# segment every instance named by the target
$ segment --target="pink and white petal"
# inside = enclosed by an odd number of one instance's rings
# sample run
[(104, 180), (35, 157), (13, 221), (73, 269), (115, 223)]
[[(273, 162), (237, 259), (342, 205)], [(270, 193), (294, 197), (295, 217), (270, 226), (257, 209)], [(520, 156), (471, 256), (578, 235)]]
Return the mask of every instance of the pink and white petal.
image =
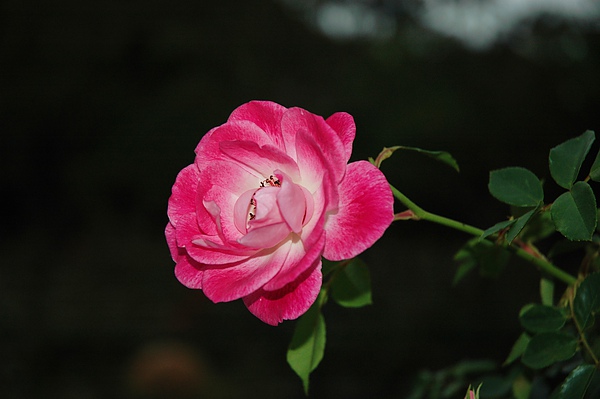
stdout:
[(302, 185), (311, 193), (321, 186), (323, 181), (323, 176), (329, 175), (333, 175), (334, 173), (322, 149), (318, 144), (314, 137), (309, 133), (304, 131), (300, 131), (297, 136), (296, 145), (296, 158), (300, 172)]
[[(185, 247), (191, 244), (193, 240), (203, 235), (198, 226), (196, 216), (193, 214), (186, 214), (179, 218), (177, 227), (175, 229), (175, 236), (178, 247)], [(219, 240), (219, 236), (215, 236), (214, 239)]]
[(180, 253), (175, 268), (175, 275), (179, 282), (185, 286), (192, 289), (203, 289), (202, 283), (203, 277), (202, 265), (191, 259), (184, 249), (180, 249)]
[(308, 269), (314, 266), (315, 262), (321, 258), (325, 241), (325, 234), (321, 233), (311, 246), (305, 246), (302, 240), (295, 241), (292, 246), (285, 264), (277, 275), (262, 287), (266, 291), (275, 291), (280, 289), (299, 278)]
[(305, 225), (308, 224), (313, 216), (315, 210), (315, 206), (313, 196), (304, 186), (300, 186), (301, 189), (305, 198), (306, 208), (304, 217), (302, 222), (304, 226)]
[(248, 295), (257, 290), (274, 277), (281, 269), (287, 258), (291, 242), (286, 242), (275, 250), (268, 252), (265, 251), (263, 255), (257, 255), (237, 264), (227, 265), (220, 267), (207, 267), (204, 271), (203, 284), (203, 290), (206, 296), (214, 302), (226, 302), (238, 299)]
[(242, 165), (227, 158), (227, 159), (214, 161), (204, 167), (200, 172), (200, 176), (201, 182), (198, 189), (200, 198), (204, 198), (206, 192), (216, 185), (234, 194), (239, 195), (252, 188), (258, 188), (264, 179), (263, 175), (242, 166)]
[(170, 253), (173, 261), (177, 262), (179, 254), (179, 249), (177, 245), (176, 232), (174, 227), (171, 222), (168, 222), (165, 228), (165, 236)]
[(279, 223), (271, 224), (251, 229), (249, 232), (238, 240), (239, 243), (249, 248), (259, 249), (262, 248), (271, 248), (279, 244), (290, 235), (290, 228), (284, 221)]
[(349, 259), (359, 254), (374, 244), (383, 234), (393, 220), (393, 198), (389, 184), (381, 171), (367, 161), (357, 161), (348, 165), (346, 175), (340, 186), (340, 195), (339, 208), (337, 213), (329, 215), (325, 224), (326, 240), (324, 251), (324, 257), (332, 261)]
[(214, 243), (207, 239), (199, 238), (185, 246), (185, 247), (190, 257), (199, 263), (207, 265), (220, 265), (240, 262), (252, 256), (257, 251), (239, 250), (230, 248)]
[(277, 223), (280, 223), (284, 221), (281, 215), (279, 207), (277, 203), (277, 194), (281, 188), (268, 186), (257, 190), (254, 196), (255, 204), (255, 218), (249, 221), (249, 230), (255, 228), (262, 227)]
[(337, 184), (333, 183), (335, 174), (325, 154), (312, 135), (304, 131), (300, 131), (297, 136), (296, 145), (297, 162), (300, 169), (301, 177), (301, 183), (311, 194), (320, 189), (324, 189), (327, 194), (327, 205), (332, 204), (337, 205)]
[[(236, 223), (236, 205), (244, 193), (257, 189), (258, 183), (262, 177), (254, 176), (250, 174), (238, 165), (232, 162), (216, 161), (200, 172), (201, 180), (198, 190), (197, 207), (198, 223), (202, 231), (209, 235), (224, 234), (224, 241), (235, 240), (246, 231), (241, 231)], [(205, 207), (205, 202), (215, 202), (218, 208), (210, 211)], [(217, 227), (216, 215), (223, 213), (219, 223), (221, 230)]]
[(179, 172), (172, 188), (172, 193), (168, 201), (168, 208), (167, 212), (170, 220), (176, 227), (178, 218), (184, 215), (196, 212), (196, 198), (200, 176), (200, 172), (194, 163), (186, 167)]
[(300, 235), (305, 248), (310, 248), (318, 242), (324, 230), (327, 200), (326, 194), (323, 189), (319, 189), (311, 195), (312, 203), (312, 214), (304, 226)]
[(203, 204), (205, 208), (212, 217), (217, 227), (217, 231), (222, 235), (223, 243), (237, 241), (242, 235), (235, 224), (235, 205), (239, 196), (222, 187), (214, 184), (206, 194), (205, 193)]
[(294, 160), (282, 151), (270, 145), (259, 146), (257, 143), (245, 141), (229, 141), (220, 143), (221, 151), (231, 159), (228, 160), (239, 164), (254, 175), (263, 177), (262, 180), (272, 175), (274, 170), (279, 169), (291, 176), (294, 180), (298, 180), (300, 176), (298, 166)]
[(302, 231), (303, 221), (307, 208), (306, 199), (303, 191), (301, 187), (293, 183), (289, 177), (280, 171), (275, 171), (276, 175), (281, 182), (281, 187), (276, 196), (278, 205), (281, 215), (292, 231), (298, 234)]
[(282, 116), (287, 109), (276, 103), (268, 101), (251, 101), (236, 108), (229, 117), (228, 121), (232, 122), (237, 121), (250, 121), (266, 132), (276, 146), (281, 149), (284, 149), (280, 123)]
[(315, 263), (314, 267), (308, 269), (299, 278), (277, 291), (266, 291), (261, 289), (243, 298), (245, 304), (251, 313), (267, 324), (276, 325), (284, 320), (296, 319), (307, 311), (317, 298), (322, 284), (321, 261), (319, 258)]
[(343, 112), (339, 112), (332, 115), (326, 119), (326, 123), (333, 128), (336, 132), (344, 145), (346, 156), (346, 163), (350, 159), (352, 151), (352, 146), (355, 136), (356, 132), (356, 128), (355, 124), (354, 119), (350, 114)]
[(248, 227), (249, 216), (252, 210), (253, 197), (258, 189), (251, 189), (246, 191), (241, 195), (238, 198), (234, 206), (234, 224), (238, 230), (242, 234), (246, 234)]
[(257, 143), (259, 145), (273, 144), (270, 136), (253, 122), (245, 121), (231, 121), (211, 130), (201, 139), (195, 150), (196, 155), (195, 162), (201, 170), (215, 160), (221, 159), (225, 156), (220, 149), (220, 143), (224, 141), (248, 141)]
[(286, 152), (296, 160), (301, 154), (296, 154), (297, 148), (297, 142), (300, 138), (298, 133), (303, 132), (311, 136), (323, 152), (327, 152), (327, 160), (335, 177), (336, 185), (343, 177), (347, 161), (346, 157), (344, 144), (336, 132), (319, 116), (299, 108), (291, 108), (282, 116), (282, 132), (286, 147)]

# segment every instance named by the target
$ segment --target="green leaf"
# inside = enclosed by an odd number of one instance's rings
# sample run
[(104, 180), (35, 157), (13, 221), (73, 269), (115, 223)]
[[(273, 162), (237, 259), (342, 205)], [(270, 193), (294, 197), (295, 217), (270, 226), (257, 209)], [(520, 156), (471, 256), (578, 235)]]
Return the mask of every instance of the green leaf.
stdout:
[(569, 359), (574, 355), (577, 349), (577, 339), (569, 335), (558, 332), (547, 332), (538, 334), (532, 337), (525, 351), (522, 356), (522, 361), (525, 365), (534, 369), (540, 369), (551, 365), (557, 362)]
[(390, 148), (385, 147), (378, 156), (372, 163), (379, 168), (383, 160), (388, 158), (397, 150), (405, 150), (414, 151), (425, 155), (450, 166), (458, 172), (459, 172), (459, 167), (457, 162), (450, 153), (443, 151), (436, 151), (424, 150), (419, 148), (413, 147), (399, 146), (389, 147)]
[(485, 230), (479, 238), (479, 239), (483, 239), (488, 237), (499, 232), (500, 231), (505, 229), (510, 226), (516, 222), (516, 219), (509, 219), (511, 220), (502, 221), (497, 223), (493, 226)]
[(594, 314), (600, 310), (600, 273), (595, 273), (590, 275), (581, 283), (577, 289), (573, 304), (573, 309), (574, 315), (580, 328), (584, 330), (592, 326), (595, 318)]
[(530, 211), (519, 217), (511, 227), (506, 235), (506, 239), (509, 245), (518, 236), (537, 210), (537, 208)]
[(455, 261), (459, 262), (459, 266), (454, 276), (453, 285), (458, 284), (469, 272), (477, 267), (477, 262), (472, 255), (468, 250), (463, 248), (456, 253), (454, 257)]
[(503, 366), (505, 366), (511, 363), (522, 355), (526, 349), (531, 339), (531, 338), (528, 334), (524, 332), (519, 337), (513, 346), (506, 360), (504, 361)]
[(556, 230), (549, 211), (543, 211), (535, 213), (531, 219), (524, 228), (520, 236), (523, 241), (528, 242), (536, 242), (552, 235)]
[(571, 191), (564, 193), (556, 199), (551, 208), (551, 213), (556, 229), (568, 239), (574, 241), (590, 241), (597, 225), (597, 219), (596, 200), (593, 192), (588, 183), (581, 181), (572, 186)]
[(563, 311), (554, 307), (535, 304), (527, 309), (527, 310), (520, 315), (520, 321), (522, 326), (530, 332), (538, 333), (556, 331), (563, 327), (567, 318)]
[(370, 274), (367, 266), (364, 262), (357, 258), (355, 258), (342, 269), (335, 277), (331, 285), (331, 294), (333, 299), (340, 305), (345, 307), (354, 308), (361, 307), (372, 303)]
[(556, 396), (552, 395), (554, 399), (583, 399), (596, 370), (595, 365), (583, 364), (573, 370), (567, 377), (561, 385)]
[(480, 267), (480, 274), (486, 277), (497, 277), (504, 269), (510, 258), (510, 253), (501, 246), (495, 245), (491, 242), (486, 240), (480, 241), (478, 237), (467, 242), (456, 254), (453, 259), (459, 263), (459, 268), (454, 279), (455, 284), (462, 279), (467, 272), (478, 266)]
[(530, 395), (532, 383), (523, 375), (519, 375), (514, 379), (512, 387), (512, 392), (515, 399), (529, 399)]
[(569, 190), (577, 178), (582, 164), (592, 144), (595, 139), (595, 135), (593, 131), (588, 130), (580, 136), (566, 141), (550, 150), (549, 159), (549, 166), (551, 175), (558, 185)]
[(600, 151), (599, 151), (591, 168), (589, 174), (590, 178), (594, 181), (600, 181)]
[(543, 189), (540, 180), (530, 171), (524, 168), (518, 167), (510, 167), (490, 172), (488, 187), (491, 194), (499, 200), (510, 205), (521, 207), (536, 206), (542, 202), (543, 198)]
[(287, 361), (290, 366), (302, 380), (305, 393), (308, 395), (310, 373), (318, 366), (323, 357), (326, 338), (326, 333), (325, 322), (320, 309), (320, 300), (318, 299), (308, 311), (298, 319), (294, 333), (287, 354)]

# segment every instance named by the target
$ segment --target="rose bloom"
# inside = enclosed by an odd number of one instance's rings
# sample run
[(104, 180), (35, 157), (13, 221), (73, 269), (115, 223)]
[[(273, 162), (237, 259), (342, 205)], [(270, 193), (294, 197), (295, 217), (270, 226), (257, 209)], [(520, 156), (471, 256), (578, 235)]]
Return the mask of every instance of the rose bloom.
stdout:
[(176, 263), (175, 275), (182, 284), (190, 288), (201, 289), (212, 302), (226, 302), (241, 298), (249, 310), (265, 323), (276, 325), (284, 319), (294, 319), (306, 312), (316, 298), (322, 284), (321, 257), (334, 261), (352, 258), (374, 244), (382, 235), (393, 219), (393, 197), (385, 177), (376, 167), (365, 161), (348, 163), (356, 130), (353, 117), (346, 113), (336, 113), (326, 119), (299, 108), (287, 108), (272, 102), (254, 101), (245, 104), (233, 111), (226, 123), (209, 131), (199, 142), (194, 163), (183, 169), (176, 178), (168, 204), (169, 220), (165, 232), (171, 255)]

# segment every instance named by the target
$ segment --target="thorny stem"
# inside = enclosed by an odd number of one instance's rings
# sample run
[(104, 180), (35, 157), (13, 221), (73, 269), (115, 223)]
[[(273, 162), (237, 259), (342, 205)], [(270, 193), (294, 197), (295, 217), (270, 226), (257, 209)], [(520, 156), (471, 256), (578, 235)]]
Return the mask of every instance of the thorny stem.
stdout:
[[(395, 198), (408, 207), (412, 214), (407, 211), (396, 215), (394, 220), (404, 220), (408, 219), (419, 220), (425, 220), (452, 228), (474, 236), (481, 236), (484, 232), (483, 230), (445, 217), (434, 214), (423, 209), (417, 205), (402, 193), (394, 187), (390, 185), (392, 191)], [(545, 272), (569, 285), (575, 284), (577, 279), (559, 268), (543, 258), (538, 257), (527, 251), (514, 245), (508, 246), (514, 251), (516, 255), (538, 267)]]

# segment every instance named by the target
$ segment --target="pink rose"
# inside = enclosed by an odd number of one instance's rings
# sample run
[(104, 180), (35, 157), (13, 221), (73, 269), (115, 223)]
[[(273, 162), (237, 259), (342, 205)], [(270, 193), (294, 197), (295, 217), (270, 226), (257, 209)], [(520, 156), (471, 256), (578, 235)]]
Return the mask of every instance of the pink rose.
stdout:
[(348, 113), (337, 113), (326, 119), (299, 108), (287, 108), (272, 102), (254, 101), (236, 108), (226, 123), (209, 131), (200, 141), (195, 151), (195, 162), (182, 170), (177, 176), (168, 205), (169, 222), (164, 232), (175, 264), (175, 275), (182, 284), (190, 288), (202, 289), (207, 297), (217, 303), (242, 298), (248, 309), (265, 323), (275, 325), (285, 319), (295, 319), (304, 313), (316, 299), (322, 283), (321, 256), (333, 261), (352, 258), (374, 244), (382, 235), (393, 219), (393, 197), (385, 176), (366, 160), (348, 164), (356, 129), (353, 119)]

